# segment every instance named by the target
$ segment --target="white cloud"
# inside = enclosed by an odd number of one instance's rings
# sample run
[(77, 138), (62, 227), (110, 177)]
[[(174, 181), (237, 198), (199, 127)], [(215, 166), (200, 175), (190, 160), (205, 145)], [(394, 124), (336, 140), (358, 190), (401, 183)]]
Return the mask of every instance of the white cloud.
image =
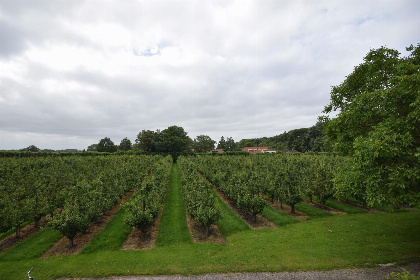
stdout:
[(41, 1), (31, 2), (18, 0), (0, 2), (0, 34), (3, 39), (0, 49), (0, 149), (17, 149), (36, 144), (43, 148), (77, 148), (82, 149), (104, 137), (109, 137), (117, 143), (126, 136), (133, 141), (142, 129), (164, 129), (171, 125), (183, 126), (191, 138), (204, 133), (217, 141), (222, 136), (232, 136), (236, 141), (245, 138), (276, 135), (291, 129), (312, 126), (329, 100), (330, 87), (339, 84), (363, 58), (370, 49), (385, 45), (403, 52), (405, 47), (420, 42), (418, 34), (420, 4), (416, 0), (390, 1), (226, 1)]

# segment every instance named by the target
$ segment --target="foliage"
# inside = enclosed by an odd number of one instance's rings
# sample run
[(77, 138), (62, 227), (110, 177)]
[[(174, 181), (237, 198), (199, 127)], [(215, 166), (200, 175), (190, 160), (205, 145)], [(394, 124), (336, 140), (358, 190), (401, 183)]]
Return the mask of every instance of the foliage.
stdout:
[(328, 139), (324, 137), (323, 132), (323, 123), (318, 121), (315, 125), (309, 128), (304, 128), (296, 129), (271, 137), (267, 137), (251, 139), (243, 139), (237, 143), (240, 148), (247, 146), (266, 146), (272, 149), (281, 150), (295, 150), (301, 152), (306, 152), (310, 151), (315, 152), (327, 152), (331, 151), (331, 148)]
[(411, 273), (405, 269), (404, 270), (403, 268), (401, 273), (393, 272), (391, 273), (391, 277), (387, 276), (386, 279), (389, 280), (420, 280), (420, 272), (417, 277), (416, 275)]
[(175, 126), (171, 126), (161, 131), (158, 130), (155, 132), (148, 130), (147, 131), (143, 130), (138, 134), (135, 143), (135, 148), (142, 151), (146, 153), (156, 153), (166, 155), (171, 155), (176, 162), (177, 157), (182, 154), (191, 150), (192, 146), (192, 142), (191, 138), (187, 136), (187, 134), (182, 127)]
[(159, 152), (171, 154), (175, 161), (180, 153), (191, 150), (192, 141), (187, 135), (187, 134), (182, 127), (175, 126), (171, 126), (166, 129), (162, 130), (160, 134), (160, 140), (157, 146)]
[(79, 205), (75, 204), (67, 203), (64, 207), (61, 213), (54, 216), (49, 222), (50, 226), (55, 229), (59, 231), (69, 239), (69, 248), (73, 247), (73, 241), (76, 234), (84, 230), (88, 226), (89, 222), (88, 218), (80, 209)]
[(122, 139), (118, 148), (118, 149), (123, 151), (127, 151), (132, 149), (132, 145), (130, 140), (126, 137), (123, 139)]
[(34, 145), (31, 145), (27, 147), (20, 150), (21, 151), (35, 152), (39, 152), (40, 150), (39, 148)]
[(143, 237), (159, 213), (162, 203), (163, 203), (169, 181), (169, 175), (172, 163), (172, 158), (168, 155), (166, 158), (160, 157), (160, 160), (156, 161), (151, 168), (151, 173), (146, 177), (144, 179), (137, 188), (132, 198), (123, 205), (126, 211), (125, 217), (124, 218), (127, 225), (140, 229)]
[(196, 137), (193, 142), (193, 147), (196, 151), (197, 152), (209, 152), (213, 149), (216, 142), (206, 135), (200, 135)]
[(192, 219), (196, 220), (198, 223), (202, 224), (205, 229), (206, 237), (209, 237), (209, 229), (211, 225), (216, 223), (221, 217), (220, 211), (218, 207), (215, 195), (210, 184), (198, 175), (193, 163), (189, 158), (181, 157), (178, 161), (180, 168), (179, 167), (183, 188), (184, 196), (187, 206), (187, 210)]
[(232, 137), (227, 137), (227, 139), (224, 138), (224, 136), (222, 136), (218, 143), (217, 148), (217, 149), (221, 149), (224, 151), (237, 151), (238, 149), (238, 148), (237, 144)]
[(42, 216), (49, 214), (50, 218), (50, 225), (72, 238), (74, 234), (83, 229), (86, 224), (92, 221), (115, 204), (120, 196), (129, 189), (134, 188), (147, 173), (154, 158), (150, 156), (121, 155), (117, 156), (109, 155), (105, 157), (68, 156), (63, 157), (59, 156), (39, 157), (0, 157), (0, 231), (8, 230), (13, 227), (18, 238), (21, 224), (28, 221), (35, 221), (36, 225)]
[(221, 149), (225, 151), (227, 150), (227, 144), (225, 138), (224, 140), (224, 136), (221, 136), (221, 138), (218, 143), (217, 148), (217, 149)]
[(136, 149), (143, 151), (147, 153), (152, 153), (157, 152), (157, 144), (159, 140), (160, 131), (158, 129), (156, 132), (149, 130), (142, 130), (137, 136), (137, 137), (135, 141), (135, 145)]
[(117, 151), (117, 147), (116, 146), (110, 138), (106, 137), (102, 139), (101, 139), (98, 144), (97, 149), (98, 152), (107, 152), (112, 153)]
[(89, 145), (87, 149), (87, 151), (97, 151), (98, 144), (91, 144), (93, 145)]
[(387, 203), (409, 205), (416, 205), (420, 200), (420, 90), (420, 44), (416, 47), (412, 46), (408, 49), (412, 55), (400, 58), (398, 51), (382, 47), (378, 49), (371, 50), (366, 56), (363, 63), (356, 67), (343, 83), (334, 87), (331, 92), (331, 103), (324, 108), (327, 114), (337, 110), (341, 111), (335, 119), (324, 118), (325, 132), (334, 144), (335, 149), (340, 152), (352, 156), (352, 161), (348, 165), (343, 167), (336, 178), (335, 183), (342, 197), (359, 197), (371, 206), (377, 203)]

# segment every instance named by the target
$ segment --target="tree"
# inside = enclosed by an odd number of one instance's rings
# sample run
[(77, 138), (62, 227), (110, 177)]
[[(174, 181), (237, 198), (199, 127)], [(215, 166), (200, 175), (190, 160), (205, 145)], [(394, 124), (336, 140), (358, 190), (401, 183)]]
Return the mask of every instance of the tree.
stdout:
[(125, 137), (126, 138), (122, 139), (119, 146), (119, 150), (126, 151), (131, 150), (132, 146), (131, 141)]
[(213, 149), (216, 142), (217, 141), (212, 140), (209, 136), (205, 135), (198, 135), (194, 140), (193, 146), (197, 152), (209, 152)]
[(21, 149), (20, 151), (25, 151), (34, 152), (38, 152), (40, 149), (34, 145), (31, 145), (26, 148)]
[(169, 127), (161, 132), (159, 136), (159, 141), (157, 144), (157, 149), (159, 152), (171, 154), (175, 159), (180, 153), (185, 152), (190, 150), (192, 145), (192, 139), (187, 136), (187, 132), (185, 132), (183, 128), (174, 125)]
[(98, 144), (93, 144), (89, 146), (88, 145), (87, 151), (97, 151)]
[(237, 144), (232, 137), (228, 137), (226, 141), (226, 147), (227, 145), (226, 150), (229, 151), (233, 151), (237, 150), (237, 146), (238, 146)]
[(142, 130), (137, 136), (135, 143), (136, 149), (149, 153), (157, 152), (157, 145), (159, 141), (159, 138), (160, 132), (158, 129), (156, 132), (149, 130)]
[(107, 137), (106, 137), (102, 139), (101, 139), (99, 143), (98, 142), (97, 151), (100, 152), (109, 152), (111, 153), (116, 151), (117, 149), (117, 148), (111, 139)]
[(325, 132), (333, 144), (335, 149), (343, 154), (352, 156), (352, 161), (339, 172), (335, 179), (335, 183), (341, 196), (362, 196), (371, 207), (374, 203), (408, 204), (413, 205), (420, 201), (420, 98), (419, 90), (420, 86), (420, 44), (416, 47), (412, 46), (406, 49), (412, 53), (407, 57), (400, 58), (398, 51), (383, 47), (371, 50), (366, 56), (363, 63), (356, 67), (352, 73), (339, 85), (332, 88), (331, 95), (331, 103), (325, 107), (324, 113), (328, 114), (334, 111), (339, 111), (338, 117), (331, 119), (327, 116), (321, 117), (324, 122)]
[(217, 149), (221, 149), (225, 151), (227, 150), (227, 146), (226, 141), (224, 138), (224, 136), (221, 136), (221, 138), (218, 143), (217, 148)]
[(56, 215), (49, 220), (49, 225), (55, 229), (59, 231), (68, 238), (69, 242), (68, 248), (72, 248), (74, 246), (73, 241), (76, 234), (84, 230), (87, 226), (89, 222), (86, 216), (79, 208), (77, 204), (67, 203), (63, 208), (62, 212)]

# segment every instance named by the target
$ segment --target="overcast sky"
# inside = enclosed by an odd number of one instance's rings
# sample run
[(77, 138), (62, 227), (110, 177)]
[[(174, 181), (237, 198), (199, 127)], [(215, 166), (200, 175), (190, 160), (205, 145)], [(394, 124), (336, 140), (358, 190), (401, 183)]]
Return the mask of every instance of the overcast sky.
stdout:
[(329, 101), (331, 86), (340, 84), (371, 49), (383, 46), (399, 50), (403, 56), (407, 55), (405, 47), (420, 43), (420, 0), (302, 1), (290, 0), (260, 1), (114, 1), (0, 0), (0, 149), (20, 149), (33, 144), (42, 149), (86, 148), (91, 144), (98, 143), (101, 138), (108, 137), (117, 145), (126, 136), (133, 142), (141, 130), (162, 130), (173, 125), (182, 126), (192, 139), (204, 133), (217, 142), (222, 135), (238, 141), (242, 139), (278, 135), (288, 130), (313, 126)]

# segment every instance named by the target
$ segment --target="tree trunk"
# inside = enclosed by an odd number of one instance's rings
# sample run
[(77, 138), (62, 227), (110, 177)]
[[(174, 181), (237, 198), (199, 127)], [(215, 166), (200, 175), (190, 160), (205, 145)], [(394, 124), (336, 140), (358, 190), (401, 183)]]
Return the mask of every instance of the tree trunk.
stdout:
[(280, 208), (282, 210), (283, 210), (283, 206), (282, 201), (279, 200)]
[(73, 248), (74, 244), (73, 242), (74, 242), (73, 238), (68, 238), (69, 240), (69, 246), (67, 247), (72, 248)]
[[(35, 228), (39, 228), (39, 222), (41, 218), (40, 215), (36, 214), (35, 215), (34, 220), (35, 224)], [(35, 213), (39, 212), (38, 211), (39, 205), (39, 200), (38, 195), (36, 195), (35, 202)]]
[(291, 214), (295, 214), (295, 205), (294, 204), (290, 204), (290, 212)]
[(209, 236), (209, 227), (211, 227), (207, 224), (204, 224), (205, 230), (205, 234), (207, 239)]
[(39, 215), (35, 216), (34, 220), (35, 222), (35, 226), (34, 224), (35, 228), (40, 228), (40, 223), (41, 217), (42, 216)]
[(310, 194), (309, 193), (310, 203), (313, 204), (313, 196), (314, 195)]
[(21, 228), (20, 227), (20, 223), (18, 225), (17, 224), (15, 229), (16, 235), (16, 239), (19, 239), (20, 237)]

